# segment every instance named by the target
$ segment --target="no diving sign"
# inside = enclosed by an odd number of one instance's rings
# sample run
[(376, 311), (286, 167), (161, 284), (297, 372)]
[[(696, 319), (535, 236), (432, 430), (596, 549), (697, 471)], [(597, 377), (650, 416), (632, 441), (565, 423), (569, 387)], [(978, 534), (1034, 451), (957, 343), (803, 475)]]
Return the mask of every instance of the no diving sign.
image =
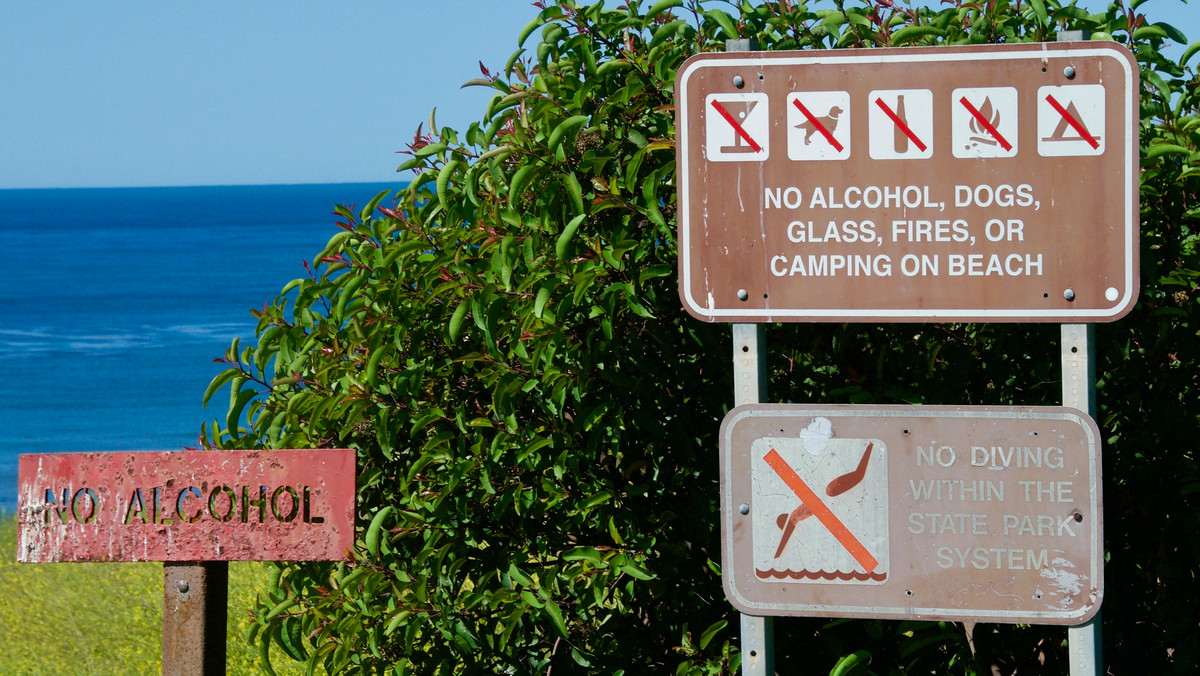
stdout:
[(706, 321), (996, 321), (1009, 322), (1114, 321), (1131, 310), (1138, 296), (1137, 168), (1138, 70), (1131, 54), (1117, 43), (1092, 42), (958, 47), (702, 54), (686, 62), (676, 78), (680, 297), (688, 312)]
[(721, 430), (722, 571), (726, 594), (735, 607), (748, 614), (967, 620), (1019, 623), (1079, 624), (1096, 614), (1103, 594), (1099, 432), (1093, 420), (1070, 408), (765, 405), (738, 406), (725, 418)]

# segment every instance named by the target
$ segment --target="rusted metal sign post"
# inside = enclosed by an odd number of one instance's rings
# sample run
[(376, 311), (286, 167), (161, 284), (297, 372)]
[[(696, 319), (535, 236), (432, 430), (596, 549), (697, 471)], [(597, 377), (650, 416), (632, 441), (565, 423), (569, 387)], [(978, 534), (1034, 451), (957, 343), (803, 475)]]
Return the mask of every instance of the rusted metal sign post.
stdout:
[(1103, 565), (1099, 430), (1084, 412), (1068, 408), (761, 405), (740, 406), (727, 415), (721, 429), (723, 576), (728, 598), (743, 612), (752, 614), (994, 621), (1012, 623), (1079, 624), (1096, 614), (1103, 594)]
[(32, 563), (98, 561), (164, 561), (163, 674), (224, 674), (228, 560), (340, 560), (354, 546), (355, 452), (349, 449), (313, 450), (133, 452), (21, 455), (19, 461), (18, 520), (18, 561)]
[[(676, 79), (680, 300), (700, 320), (733, 322), (736, 406), (765, 401), (764, 321), (954, 321), (1065, 322), (1062, 328), (1064, 404), (1086, 411), (1087, 453), (1097, 471), (1086, 483), (1099, 489), (1094, 399), (1089, 322), (1114, 321), (1131, 311), (1138, 294), (1137, 165), (1138, 67), (1130, 52), (1112, 42), (1069, 43), (1082, 37), (1063, 33), (1059, 44), (1042, 44), (760, 53), (748, 40), (727, 41), (727, 54), (701, 54), (684, 63)], [(1098, 610), (1102, 577), (1099, 548), (1063, 560), (1088, 560), (1096, 591), (1064, 614), (1035, 621), (1082, 625), (1069, 627), (1072, 676), (1097, 673), (1100, 657)], [(773, 673), (771, 614), (782, 614), (742, 598), (734, 602), (742, 610), (743, 673), (749, 676)], [(1027, 609), (962, 614), (954, 608), (924, 609), (925, 616), (1030, 621)], [(1100, 543), (1099, 492), (1090, 511), (1096, 517), (1087, 541)], [(796, 475), (796, 467), (776, 453), (775, 476)], [(857, 476), (850, 470), (831, 479), (825, 490), (840, 489), (839, 479)], [(779, 528), (797, 527), (788, 511)]]

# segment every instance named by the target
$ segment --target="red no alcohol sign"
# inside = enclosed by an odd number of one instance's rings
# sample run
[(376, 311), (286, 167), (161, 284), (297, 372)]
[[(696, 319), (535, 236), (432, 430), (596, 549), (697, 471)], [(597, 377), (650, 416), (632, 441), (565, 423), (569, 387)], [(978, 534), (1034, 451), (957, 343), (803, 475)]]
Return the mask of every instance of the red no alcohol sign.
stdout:
[(1113, 321), (1131, 310), (1138, 295), (1137, 173), (1138, 71), (1133, 57), (1120, 44), (1091, 42), (960, 47), (705, 54), (691, 58), (677, 74), (680, 296), (688, 312), (706, 321)]
[(967, 620), (1019, 623), (1078, 624), (1095, 615), (1104, 594), (1099, 430), (1082, 411), (1067, 408), (766, 405), (739, 406), (728, 414), (721, 427), (721, 498), (723, 579), (728, 599), (748, 614)]
[(18, 512), (19, 524), (18, 560), (23, 562), (120, 561), (341, 560), (354, 543), (355, 452), (347, 449), (303, 450), (131, 452), (20, 455), (19, 464)]

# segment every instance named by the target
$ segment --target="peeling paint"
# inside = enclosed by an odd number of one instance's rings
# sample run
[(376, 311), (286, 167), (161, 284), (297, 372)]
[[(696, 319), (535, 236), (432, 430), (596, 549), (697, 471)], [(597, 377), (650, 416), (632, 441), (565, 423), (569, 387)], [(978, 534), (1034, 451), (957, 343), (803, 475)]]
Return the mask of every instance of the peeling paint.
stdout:
[(355, 453), (350, 449), (304, 450), (81, 453), (22, 455), (19, 460), (18, 525), (18, 562), (266, 560), (341, 560), (354, 543)]

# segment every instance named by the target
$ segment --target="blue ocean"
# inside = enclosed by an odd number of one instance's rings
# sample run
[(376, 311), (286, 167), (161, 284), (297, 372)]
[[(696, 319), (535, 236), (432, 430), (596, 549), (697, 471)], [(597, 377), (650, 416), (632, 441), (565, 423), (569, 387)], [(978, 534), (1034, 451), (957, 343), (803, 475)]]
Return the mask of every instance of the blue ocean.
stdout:
[(229, 397), (217, 394), (207, 411), (201, 407), (203, 392), (222, 366), (215, 363), (236, 336), (252, 344), (256, 321), (248, 312), (275, 297), (288, 281), (306, 275), (302, 261), (311, 261), (337, 231), (332, 210), (336, 204), (364, 204), (383, 189), (399, 189), (400, 183), (96, 189), (0, 190), (0, 255), (5, 261), (0, 289), (0, 511), (14, 511), (19, 453), (127, 450), (176, 450), (196, 445), (201, 421), (223, 418)]

